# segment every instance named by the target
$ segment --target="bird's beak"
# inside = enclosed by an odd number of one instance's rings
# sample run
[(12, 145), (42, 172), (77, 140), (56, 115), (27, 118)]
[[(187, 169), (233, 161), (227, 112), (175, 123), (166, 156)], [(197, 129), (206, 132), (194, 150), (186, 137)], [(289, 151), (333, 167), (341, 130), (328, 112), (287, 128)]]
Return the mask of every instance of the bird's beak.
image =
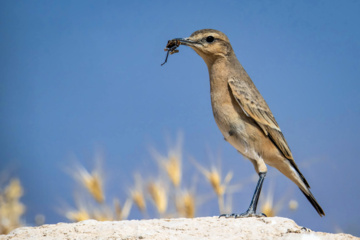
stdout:
[(197, 44), (198, 44), (200, 43), (190, 40), (190, 38), (176, 38), (172, 40), (176, 40), (179, 41), (181, 45), (189, 46), (193, 46)]

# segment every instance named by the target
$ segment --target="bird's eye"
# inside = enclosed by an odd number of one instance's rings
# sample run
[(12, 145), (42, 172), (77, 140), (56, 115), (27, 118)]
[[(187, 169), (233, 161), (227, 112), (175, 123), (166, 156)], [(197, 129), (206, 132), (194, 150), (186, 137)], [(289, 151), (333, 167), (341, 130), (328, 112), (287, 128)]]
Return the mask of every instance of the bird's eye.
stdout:
[(214, 41), (214, 37), (213, 36), (209, 36), (206, 38), (206, 42), (210, 43)]

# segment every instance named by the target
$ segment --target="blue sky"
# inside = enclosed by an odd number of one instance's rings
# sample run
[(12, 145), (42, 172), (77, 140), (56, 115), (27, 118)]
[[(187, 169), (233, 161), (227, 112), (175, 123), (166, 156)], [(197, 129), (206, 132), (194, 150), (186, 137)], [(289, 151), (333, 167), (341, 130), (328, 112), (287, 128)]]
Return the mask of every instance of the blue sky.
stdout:
[[(275, 192), (281, 196), (283, 187), (293, 188), (292, 197), (299, 201), (299, 211), (292, 213), (284, 212), (279, 215), (293, 218), (298, 224), (317, 230), (334, 232), (336, 227), (359, 236), (360, 232), (356, 227), (360, 221), (358, 200), (360, 196), (359, 156), (360, 86), (360, 28), (360, 1), (141, 1), (0, 1), (0, 147), (0, 171), (19, 177), (26, 191), (23, 201), (27, 207), (25, 219), (29, 224), (37, 213), (45, 214), (47, 224), (66, 220), (55, 211), (61, 201), (72, 202), (73, 181), (62, 171), (73, 164), (72, 155), (85, 165), (90, 166), (96, 148), (102, 148), (105, 156), (104, 170), (109, 174), (108, 191), (124, 199), (127, 186), (132, 183), (132, 174), (137, 171), (145, 172), (155, 164), (148, 151), (149, 146), (154, 146), (162, 152), (167, 152), (166, 138), (175, 139), (178, 131), (184, 132), (184, 171), (192, 168), (187, 160), (191, 155), (204, 164), (209, 163), (208, 148), (215, 155), (221, 153), (223, 171), (234, 170), (235, 181), (247, 178), (254, 173), (253, 166), (225, 142), (213, 119), (210, 101), (208, 75), (205, 62), (190, 49), (181, 45), (179, 54), (171, 55), (167, 64), (160, 68), (165, 56), (164, 48), (168, 39), (189, 36), (193, 31), (205, 28), (217, 29), (227, 34), (239, 59), (270, 106), (291, 148), (296, 161), (312, 187), (313, 192), (326, 213), (326, 217), (320, 218), (293, 184), (284, 177), (278, 176), (272, 180), (270, 175), (265, 181), (264, 192), (268, 189), (271, 181), (276, 181)], [(234, 211), (241, 212), (247, 209), (255, 183), (248, 190), (234, 195)], [(212, 211), (197, 215), (218, 215), (215, 207)], [(138, 217), (135, 212), (130, 218)]]

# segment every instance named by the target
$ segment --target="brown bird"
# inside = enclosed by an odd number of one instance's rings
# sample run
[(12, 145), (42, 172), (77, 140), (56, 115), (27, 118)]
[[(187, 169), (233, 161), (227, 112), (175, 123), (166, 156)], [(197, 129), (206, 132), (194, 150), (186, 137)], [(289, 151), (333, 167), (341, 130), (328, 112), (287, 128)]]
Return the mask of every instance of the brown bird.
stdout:
[(310, 190), (310, 186), (296, 164), (289, 147), (269, 107), (241, 64), (238, 60), (226, 35), (219, 31), (211, 29), (204, 29), (193, 32), (189, 38), (177, 38), (169, 41), (167, 47), (171, 55), (179, 51), (174, 49), (180, 45), (185, 45), (191, 47), (197, 54), (201, 56), (207, 65), (209, 73), (211, 101), (214, 117), (217, 124), (225, 139), (245, 157), (253, 163), (255, 169), (259, 176), (258, 182), (248, 210), (244, 213), (240, 214), (223, 214), (219, 216), (232, 217), (245, 217), (254, 216), (259, 217), (265, 215), (256, 213), (257, 206), (263, 182), (267, 172), (266, 164), (274, 167), (296, 184), (318, 213), (321, 216), (326, 215), (316, 200)]

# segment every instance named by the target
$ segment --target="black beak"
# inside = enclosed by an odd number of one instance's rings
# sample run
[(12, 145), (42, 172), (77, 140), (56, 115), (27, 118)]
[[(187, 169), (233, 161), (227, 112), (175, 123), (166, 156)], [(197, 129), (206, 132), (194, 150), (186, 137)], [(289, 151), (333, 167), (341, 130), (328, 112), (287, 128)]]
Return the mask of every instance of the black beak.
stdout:
[(173, 39), (168, 41), (168, 43), (166, 47), (168, 49), (171, 51), (176, 48), (180, 46), (181, 45), (189, 46), (193, 46), (200, 43), (190, 40), (188, 39), (190, 38), (175, 38)]
[(173, 40), (177, 40), (179, 41), (181, 45), (191, 46), (199, 43), (192, 41), (187, 38), (177, 38)]

